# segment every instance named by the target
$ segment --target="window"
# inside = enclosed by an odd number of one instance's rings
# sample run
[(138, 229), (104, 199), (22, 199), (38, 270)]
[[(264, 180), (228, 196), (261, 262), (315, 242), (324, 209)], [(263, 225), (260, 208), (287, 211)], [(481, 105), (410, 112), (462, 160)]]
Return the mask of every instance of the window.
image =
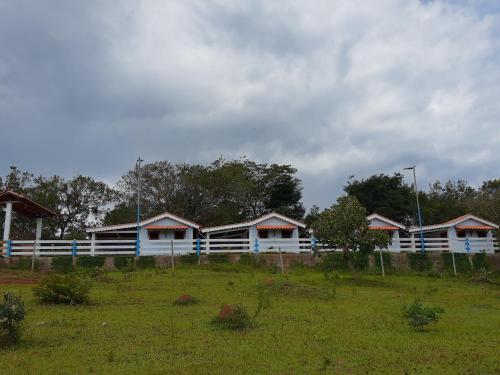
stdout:
[(477, 237), (481, 238), (485, 238), (487, 233), (485, 232), (487, 231), (477, 231)]
[(290, 230), (282, 230), (281, 233), (281, 237), (284, 238), (291, 238), (292, 236), (292, 232), (294, 231)]
[(159, 231), (149, 231), (148, 234), (149, 236), (149, 240), (159, 240)]
[(466, 234), (466, 232), (464, 231), (458, 231), (458, 237), (461, 238), (465, 238)]
[(175, 231), (174, 234), (174, 239), (184, 239), (185, 237), (185, 231)]
[(264, 239), (269, 237), (269, 233), (268, 230), (259, 230), (259, 237)]

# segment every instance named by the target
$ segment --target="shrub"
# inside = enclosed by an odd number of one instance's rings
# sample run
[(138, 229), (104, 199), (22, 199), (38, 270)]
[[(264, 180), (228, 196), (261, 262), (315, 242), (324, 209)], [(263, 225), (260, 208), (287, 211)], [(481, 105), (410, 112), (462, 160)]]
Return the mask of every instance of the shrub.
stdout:
[(141, 269), (155, 268), (156, 267), (155, 258), (154, 256), (141, 256), (137, 258), (136, 266)]
[(209, 263), (221, 264), (228, 263), (229, 263), (229, 258), (227, 254), (215, 253), (209, 253), (208, 256)]
[(198, 264), (199, 260), (199, 256), (196, 254), (188, 254), (184, 255), (181, 255), (180, 258), (180, 263), (184, 265), (194, 265)]
[(24, 303), (22, 301), (20, 297), (11, 292), (4, 292), (4, 301), (0, 305), (0, 346), (9, 345), (18, 342), (20, 335), (20, 327), (25, 315)]
[(127, 268), (128, 268), (132, 265), (133, 266), (134, 261), (134, 257), (126, 256), (116, 256), (118, 257), (114, 257), (114, 265), (116, 269), (121, 270)]
[(487, 256), (485, 252), (480, 252), (482, 253), (475, 253), (473, 256), (472, 261), (474, 270), (478, 271), (482, 269), (489, 269), (489, 266)]
[(417, 297), (414, 302), (410, 304), (406, 304), (402, 306), (403, 316), (410, 328), (423, 331), (425, 326), (431, 323), (434, 323), (438, 321), (440, 317), (439, 315), (445, 311), (439, 307), (427, 307), (422, 304)]
[(88, 303), (88, 297), (91, 284), (89, 280), (82, 279), (72, 273), (67, 275), (49, 275), (42, 280), (40, 286), (33, 289), (34, 294), (41, 303), (45, 303), (68, 304), (72, 305)]
[[(19, 257), (15, 260), (10, 263), (8, 268), (19, 270), (31, 270), (32, 264), (32, 257), (30, 256), (27, 256), (23, 257)], [(35, 259), (35, 269), (38, 269), (39, 262), (38, 259)]]
[(52, 258), (52, 268), (55, 272), (60, 273), (69, 273), (73, 271), (73, 259), (72, 257), (64, 256), (59, 256), (61, 257), (56, 257)]
[[(468, 255), (463, 253), (454, 253), (455, 263), (457, 272), (467, 272), (471, 271), (471, 267)], [(453, 261), (451, 253), (442, 253), (441, 256), (443, 264), (443, 268), (447, 270), (453, 271)]]
[(253, 326), (253, 320), (250, 315), (249, 315), (245, 306), (241, 304), (231, 305), (227, 304), (222, 306), (220, 311), (218, 315), (212, 319), (212, 324), (219, 327), (224, 329), (235, 330), (243, 330), (249, 328)]
[(180, 296), (174, 301), (174, 305), (183, 306), (191, 305), (197, 303), (197, 301), (195, 298), (188, 294), (184, 294)]
[(77, 258), (77, 266), (79, 267), (90, 268), (99, 267), (103, 267), (105, 262), (105, 257), (99, 256), (91, 257), (93, 256), (83, 256)]
[(408, 253), (409, 265), (411, 270), (421, 272), (428, 271), (432, 270), (432, 262), (430, 258), (428, 253), (424, 253), (418, 252), (416, 253)]
[(368, 267), (369, 263), (369, 253), (365, 251), (358, 251), (354, 252), (350, 252), (350, 254), (349, 255), (352, 261), (354, 267), (356, 271), (361, 271)]

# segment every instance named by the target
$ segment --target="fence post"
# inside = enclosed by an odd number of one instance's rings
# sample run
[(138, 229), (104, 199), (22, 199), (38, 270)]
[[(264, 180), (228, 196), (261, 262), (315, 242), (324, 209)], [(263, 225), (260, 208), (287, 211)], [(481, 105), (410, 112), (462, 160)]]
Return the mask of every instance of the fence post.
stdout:
[(254, 250), (255, 254), (258, 254), (259, 252), (259, 242), (258, 238), (255, 238), (254, 243)]
[(280, 262), (280, 263), (282, 274), (286, 274), (285, 273), (284, 267), (282, 254), (281, 250), (281, 247), (278, 247)]
[(311, 250), (313, 254), (316, 253), (317, 241), (315, 237), (311, 237)]
[(5, 242), (7, 242), (6, 255), (8, 257), (12, 256), (11, 255), (12, 249), (12, 240), (9, 239)]
[(95, 247), (96, 237), (95, 233), (92, 233), (91, 240), (91, 244), (90, 255), (93, 257), (95, 254)]
[(77, 255), (77, 241), (75, 240), (73, 240), (72, 245), (72, 257), (76, 257)]
[(196, 241), (196, 255), (199, 257), (201, 253), (201, 240), (198, 238)]
[(37, 239), (35, 239), (33, 245), (32, 259), (31, 268), (31, 274), (33, 274), (35, 270), (35, 261), (36, 253)]
[(384, 279), (385, 277), (385, 272), (383, 259), (382, 248), (380, 248), (379, 251), (381, 267), (382, 275)]
[(465, 249), (468, 255), (468, 257), (471, 268), (473, 268), (473, 264), (472, 257), (470, 253), (471, 249), (470, 248), (470, 244), (469, 239), (467, 236), (465, 239)]
[(171, 266), (173, 271), (175, 270), (174, 257), (174, 251), (173, 240), (171, 240)]
[(455, 277), (457, 274), (456, 265), (455, 260), (454, 253), (453, 249), (449, 249), (451, 250), (452, 260), (454, 272)]
[(140, 256), (140, 240), (138, 239), (136, 239), (136, 243), (135, 256), (138, 257)]

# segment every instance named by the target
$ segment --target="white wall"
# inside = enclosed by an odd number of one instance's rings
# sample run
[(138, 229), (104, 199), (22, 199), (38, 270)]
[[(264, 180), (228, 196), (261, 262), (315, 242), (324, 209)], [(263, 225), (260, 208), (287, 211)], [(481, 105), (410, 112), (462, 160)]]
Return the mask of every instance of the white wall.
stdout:
[[(169, 218), (164, 218), (149, 224), (146, 226), (180, 226), (185, 224)], [(175, 230), (171, 230), (163, 231), (160, 230), (160, 240), (174, 239), (174, 234)], [(148, 231), (145, 226), (140, 228), (140, 238), (141, 242), (152, 241), (154, 242), (156, 240), (149, 240), (148, 235)], [(185, 240), (193, 239), (193, 228), (189, 226), (185, 231)]]

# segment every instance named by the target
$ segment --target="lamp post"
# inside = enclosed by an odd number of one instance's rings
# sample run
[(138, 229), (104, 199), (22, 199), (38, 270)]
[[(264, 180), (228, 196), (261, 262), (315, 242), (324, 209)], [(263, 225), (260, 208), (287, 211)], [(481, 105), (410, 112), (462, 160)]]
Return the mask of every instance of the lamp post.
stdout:
[(416, 167), (414, 164), (414, 166), (403, 168), (405, 170), (411, 170), (413, 171), (414, 183), (414, 189), (416, 198), (418, 218), (420, 230), (420, 241), (421, 251), (423, 254), (425, 247), (424, 238), (422, 224), (422, 217), (419, 202), (418, 191), (417, 187), (416, 172)]
[(141, 162), (143, 162), (143, 160), (139, 157), (136, 162), (137, 185), (137, 198), (136, 221), (136, 256), (140, 256), (140, 220), (141, 216), (140, 207), (140, 200), (141, 178)]

